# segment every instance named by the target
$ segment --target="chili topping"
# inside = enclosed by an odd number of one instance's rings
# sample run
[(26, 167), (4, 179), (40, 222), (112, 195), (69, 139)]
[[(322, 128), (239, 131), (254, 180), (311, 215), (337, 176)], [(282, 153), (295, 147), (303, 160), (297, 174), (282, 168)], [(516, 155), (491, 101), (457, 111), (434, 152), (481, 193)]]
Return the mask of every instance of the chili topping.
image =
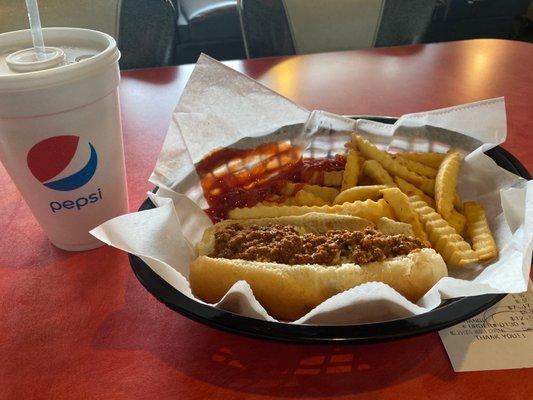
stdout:
[(333, 230), (323, 233), (312, 233), (300, 234), (293, 226), (275, 225), (262, 226), (256, 225), (245, 227), (238, 224), (232, 224), (215, 233), (215, 245), (214, 252), (211, 256), (220, 258), (282, 263), (291, 265), (303, 264), (337, 265), (349, 262), (360, 264), (364, 264), (406, 254), (427, 247), (421, 240), (401, 234), (395, 235), (386, 235), (369, 228), (362, 231)]

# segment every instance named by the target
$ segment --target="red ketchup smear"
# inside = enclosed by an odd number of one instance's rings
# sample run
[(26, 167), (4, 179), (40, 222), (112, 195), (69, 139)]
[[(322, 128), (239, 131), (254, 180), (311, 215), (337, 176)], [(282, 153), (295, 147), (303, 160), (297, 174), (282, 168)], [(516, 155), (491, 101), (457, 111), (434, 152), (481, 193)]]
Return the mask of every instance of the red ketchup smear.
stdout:
[(286, 198), (292, 196), (303, 187), (304, 183), (295, 185), (291, 193), (284, 192), (284, 196), (279, 196), (287, 181), (300, 182), (311, 174), (322, 174), (326, 171), (336, 171), (343, 170), (346, 161), (344, 156), (339, 156), (334, 159), (322, 159), (302, 158), (302, 150), (286, 141), (263, 144), (253, 149), (235, 149), (225, 148), (216, 150), (202, 159), (196, 167), (209, 208), (205, 210), (214, 223), (227, 218), (229, 210), (238, 207), (251, 207), (276, 194), (276, 201), (281, 202)]
[(326, 158), (304, 158), (302, 167), (300, 171), (299, 180), (306, 182), (312, 182), (318, 185), (323, 185), (325, 181), (325, 172), (340, 171), (344, 170), (346, 162), (346, 157), (342, 155), (336, 155), (334, 159)]

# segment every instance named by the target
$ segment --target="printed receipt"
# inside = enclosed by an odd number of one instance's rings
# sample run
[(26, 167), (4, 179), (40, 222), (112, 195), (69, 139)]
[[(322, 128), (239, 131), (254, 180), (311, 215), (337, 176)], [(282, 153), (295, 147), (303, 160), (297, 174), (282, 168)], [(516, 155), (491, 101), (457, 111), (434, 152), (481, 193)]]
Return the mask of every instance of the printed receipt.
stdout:
[(532, 284), (530, 280), (528, 292), (518, 294), (510, 294), (497, 304), (478, 315), (457, 325), (439, 332), (439, 333), (455, 372), (505, 369), (524, 368), (533, 367), (533, 293)]

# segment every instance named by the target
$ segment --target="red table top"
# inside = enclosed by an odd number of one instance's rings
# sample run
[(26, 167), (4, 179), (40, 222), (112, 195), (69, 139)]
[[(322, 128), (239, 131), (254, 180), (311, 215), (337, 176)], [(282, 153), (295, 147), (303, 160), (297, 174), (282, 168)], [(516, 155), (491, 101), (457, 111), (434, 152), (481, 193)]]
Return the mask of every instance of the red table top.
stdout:
[[(441, 399), (524, 399), (533, 393), (533, 369), (454, 373), (437, 333), (387, 343), (360, 346), (300, 345), (266, 342), (217, 331), (172, 312), (156, 300), (142, 287), (131, 271), (126, 254), (109, 247), (78, 253), (63, 252), (50, 245), (7, 175), (0, 166), (0, 223), (2, 234), (0, 244), (0, 399), (30, 398), (205, 399), (304, 397), (310, 398)], [(506, 97), (509, 134), (504, 147), (517, 156), (529, 170), (533, 171), (532, 143), (533, 46), (525, 43), (496, 40), (468, 41), (277, 58), (227, 63), (309, 109), (322, 109), (341, 114), (372, 114), (393, 116), (500, 96)], [(131, 209), (136, 209), (151, 186), (147, 180), (160, 150), (172, 111), (193, 67), (184, 66), (123, 72), (121, 88), (124, 137)]]

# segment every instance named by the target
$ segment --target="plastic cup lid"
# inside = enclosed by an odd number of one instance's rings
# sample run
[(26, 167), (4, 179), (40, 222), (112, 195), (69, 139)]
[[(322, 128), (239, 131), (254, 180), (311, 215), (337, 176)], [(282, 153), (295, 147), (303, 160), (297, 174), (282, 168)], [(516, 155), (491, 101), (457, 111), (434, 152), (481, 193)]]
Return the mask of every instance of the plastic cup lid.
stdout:
[(42, 32), (46, 44), (45, 51), (46, 56), (44, 60), (39, 60), (32, 45), (31, 35), (29, 30), (0, 33), (0, 94), (18, 91), (36, 90), (75, 81), (98, 73), (118, 61), (120, 54), (117, 48), (115, 40), (110, 36), (104, 33), (87, 29), (59, 27), (57, 28), (44, 28)]
[(42, 60), (38, 60), (34, 49), (32, 48), (23, 49), (10, 54), (6, 58), (6, 64), (13, 72), (27, 72), (43, 70), (55, 67), (59, 65), (65, 61), (65, 54), (63, 50), (53, 47), (45, 47), (45, 58)]

